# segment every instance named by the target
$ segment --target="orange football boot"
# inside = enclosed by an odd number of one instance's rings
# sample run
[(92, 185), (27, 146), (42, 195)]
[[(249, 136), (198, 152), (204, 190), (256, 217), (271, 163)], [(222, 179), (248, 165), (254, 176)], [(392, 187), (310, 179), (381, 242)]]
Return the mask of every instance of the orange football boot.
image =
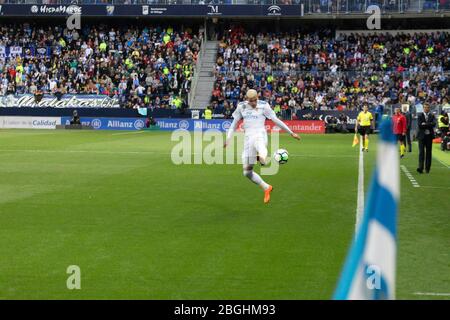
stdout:
[(269, 186), (264, 192), (264, 203), (268, 203), (270, 200), (270, 193), (272, 192), (273, 188), (270, 184)]

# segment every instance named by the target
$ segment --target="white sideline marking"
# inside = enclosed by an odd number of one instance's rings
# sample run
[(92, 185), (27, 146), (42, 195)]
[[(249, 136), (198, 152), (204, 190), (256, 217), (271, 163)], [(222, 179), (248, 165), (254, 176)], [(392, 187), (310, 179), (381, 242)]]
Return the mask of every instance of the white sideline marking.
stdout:
[(422, 184), (421, 188), (430, 188), (439, 189), (443, 189), (450, 190), (450, 187), (436, 186), (423, 186)]
[(323, 155), (305, 154), (289, 154), (289, 156), (294, 157), (312, 157), (329, 158), (356, 158), (355, 156), (349, 155)]
[[(157, 151), (109, 151), (87, 150), (48, 150), (28, 149), (30, 150), (22, 149), (1, 149), (0, 152), (15, 152), (36, 153), (83, 153), (104, 154), (150, 154), (157, 153)], [(171, 154), (169, 153), (159, 153), (162, 154)]]
[(421, 186), (418, 183), (409, 171), (404, 165), (401, 165), (401, 169), (405, 174), (410, 181), (412, 183), (413, 187), (417, 188)]
[(450, 169), (450, 166), (445, 163), (439, 159), (435, 157), (434, 156), (435, 159), (448, 169)]
[(441, 293), (425, 292), (416, 292), (412, 294), (416, 295), (431, 296), (450, 296), (450, 293)]
[(359, 159), (358, 178), (358, 190), (357, 199), (356, 218), (355, 231), (357, 231), (361, 219), (363, 215), (364, 209), (364, 158), (362, 149), (360, 149)]
[(112, 136), (119, 135), (133, 134), (137, 134), (145, 132), (146, 131), (141, 130), (139, 131), (126, 132), (122, 133), (113, 133)]
[[(112, 151), (90, 150), (56, 150), (34, 149), (0, 149), (0, 152), (22, 152), (31, 153), (35, 152), (36, 153), (91, 153), (96, 154), (94, 153), (101, 154), (152, 154), (156, 153), (164, 155), (170, 155), (170, 152), (161, 152), (149, 150), (147, 151)], [(289, 156), (293, 157), (320, 158), (326, 157), (333, 158), (355, 158), (354, 156), (338, 155), (322, 155), (316, 154), (318, 155), (310, 154), (290, 154)], [(191, 155), (198, 154), (196, 153), (191, 153)]]

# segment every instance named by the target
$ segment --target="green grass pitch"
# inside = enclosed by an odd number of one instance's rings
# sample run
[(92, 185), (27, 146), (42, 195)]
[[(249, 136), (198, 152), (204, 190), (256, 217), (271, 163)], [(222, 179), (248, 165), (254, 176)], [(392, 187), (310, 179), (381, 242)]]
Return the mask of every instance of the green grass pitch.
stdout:
[[(304, 135), (300, 143), (283, 134), (280, 145), (291, 153), (288, 164), (282, 166), (277, 175), (263, 177), (275, 187), (270, 205), (263, 205), (263, 191), (243, 177), (241, 165), (173, 165), (170, 159), (171, 143), (169, 133), (157, 132), (130, 133), (105, 131), (62, 131), (0, 130), (0, 299), (330, 299), (338, 279), (355, 227), (358, 169), (358, 149), (351, 147), (352, 135)], [(421, 186), (415, 189), (402, 171), (397, 271), (397, 299), (449, 299), (449, 296), (427, 296), (414, 293), (450, 293), (450, 226), (449, 222), (450, 156), (436, 149), (431, 175), (416, 174), (417, 146), (402, 162)], [(371, 139), (370, 152), (365, 155), (365, 181), (367, 193), (376, 154), (376, 136)], [(67, 290), (68, 265), (78, 265), (81, 269), (81, 290)]]

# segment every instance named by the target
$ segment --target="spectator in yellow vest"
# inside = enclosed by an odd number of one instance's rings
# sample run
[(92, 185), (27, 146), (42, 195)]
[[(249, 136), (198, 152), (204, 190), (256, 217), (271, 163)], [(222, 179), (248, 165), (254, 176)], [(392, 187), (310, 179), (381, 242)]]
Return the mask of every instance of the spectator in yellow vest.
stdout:
[(180, 97), (176, 96), (177, 97), (174, 97), (172, 102), (173, 104), (176, 108), (176, 109), (180, 109), (182, 106), (183, 101), (182, 100)]
[(167, 33), (163, 36), (163, 40), (164, 44), (167, 44), (170, 40), (171, 39), (169, 34)]
[(22, 65), (20, 64), (16, 66), (16, 72), (24, 73), (23, 72), (24, 70)]
[(211, 120), (212, 118), (212, 111), (209, 106), (205, 109), (204, 114), (205, 121), (206, 120)]
[(125, 63), (128, 69), (131, 69), (133, 66), (133, 62), (131, 58), (130, 60), (129, 56), (125, 61)]
[(100, 42), (99, 48), (100, 52), (105, 52), (107, 48), (107, 45), (103, 40), (101, 44)]
[(281, 106), (278, 104), (276, 104), (273, 109), (276, 115), (279, 116), (281, 115)]

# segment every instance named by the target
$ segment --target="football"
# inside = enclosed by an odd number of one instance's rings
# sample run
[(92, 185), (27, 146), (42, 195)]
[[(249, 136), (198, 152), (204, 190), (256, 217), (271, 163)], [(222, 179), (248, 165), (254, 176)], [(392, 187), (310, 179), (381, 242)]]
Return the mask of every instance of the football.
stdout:
[(283, 164), (287, 163), (289, 156), (288, 151), (284, 149), (278, 149), (274, 154), (274, 158), (278, 163)]

